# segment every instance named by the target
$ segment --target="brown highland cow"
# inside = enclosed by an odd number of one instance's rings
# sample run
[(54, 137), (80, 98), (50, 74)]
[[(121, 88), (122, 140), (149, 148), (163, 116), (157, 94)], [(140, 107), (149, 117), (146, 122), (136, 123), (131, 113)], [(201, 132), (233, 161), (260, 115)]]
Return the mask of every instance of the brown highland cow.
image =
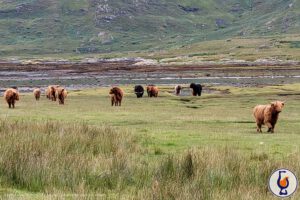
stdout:
[(148, 87), (147, 85), (147, 91), (148, 97), (158, 97), (158, 91), (159, 93), (158, 87), (157, 87), (153, 85), (149, 85)]
[(182, 87), (181, 85), (177, 85), (176, 87), (175, 85), (175, 93), (178, 97), (181, 93)]
[(59, 104), (64, 104), (64, 102), (67, 96), (67, 90), (65, 88), (61, 87), (57, 87), (56, 90), (56, 95), (55, 95), (58, 99), (59, 100)]
[(41, 90), (38, 88), (36, 89), (34, 89), (33, 92), (34, 96), (37, 101), (40, 99), (41, 94)]
[(11, 88), (7, 89), (4, 93), (4, 98), (8, 104), (9, 108), (15, 108), (15, 102), (18, 101), (19, 101), (19, 94), (18, 90)]
[(279, 114), (282, 110), (285, 104), (284, 102), (280, 101), (275, 101), (268, 105), (258, 105), (254, 108), (253, 113), (256, 120), (257, 128), (257, 132), (262, 132), (261, 127), (262, 129), (262, 125), (266, 125), (268, 128), (268, 132), (274, 133), (274, 129), (277, 121), (278, 119)]
[(121, 106), (122, 99), (123, 97), (123, 93), (122, 89), (121, 89), (118, 87), (114, 87), (110, 90), (109, 94), (111, 95), (111, 105), (114, 106), (114, 105), (117, 106)]
[(47, 89), (46, 90), (46, 96), (49, 100), (56, 101), (56, 89), (60, 86), (58, 85), (49, 85)]

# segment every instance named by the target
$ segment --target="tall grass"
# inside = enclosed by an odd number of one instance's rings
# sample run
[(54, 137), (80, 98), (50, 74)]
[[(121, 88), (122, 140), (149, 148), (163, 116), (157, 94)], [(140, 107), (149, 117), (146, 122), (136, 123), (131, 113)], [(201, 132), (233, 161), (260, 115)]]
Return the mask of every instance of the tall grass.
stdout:
[(127, 165), (127, 160), (135, 148), (135, 144), (130, 134), (124, 131), (121, 132), (109, 127), (93, 127), (82, 124), (72, 124), (53, 122), (40, 123), (16, 121), (10, 122), (0, 121), (0, 176), (3, 182), (13, 186), (35, 192), (37, 191), (50, 192), (57, 190), (62, 190), (68, 192), (82, 192), (88, 190), (96, 190), (102, 192), (107, 188), (114, 189), (118, 187), (120, 183), (128, 181), (130, 175), (126, 173)]
[[(97, 127), (80, 124), (52, 122), (5, 121), (1, 119), (0, 124), (0, 186), (23, 189), (31, 193), (39, 192), (50, 195), (57, 194), (77, 194), (86, 195), (91, 194), (112, 195), (116, 198), (131, 199), (272, 199), (273, 197), (267, 190), (268, 177), (272, 171), (280, 167), (289, 168), (300, 176), (300, 158), (299, 154), (290, 155), (282, 160), (274, 160), (264, 153), (253, 153), (249, 156), (228, 147), (220, 149), (215, 148), (191, 149), (179, 155), (171, 154), (155, 156), (149, 156), (150, 150), (139, 145), (135, 136), (129, 132), (108, 127)], [(295, 198), (299, 197), (299, 193)]]
[[(299, 154), (295, 154), (285, 158), (281, 161), (276, 161), (269, 158), (265, 153), (253, 153), (250, 155), (245, 155), (228, 147), (223, 149), (212, 149), (208, 148), (199, 150), (199, 149), (191, 150), (181, 155), (175, 156), (169, 156), (161, 161), (155, 168), (153, 176), (152, 189), (147, 188), (139, 194), (141, 198), (156, 199), (246, 199), (272, 199), (275, 197), (268, 192), (268, 179), (272, 171), (281, 167), (289, 168), (299, 175), (300, 171), (299, 163), (300, 159)], [(295, 199), (299, 199), (299, 195)]]

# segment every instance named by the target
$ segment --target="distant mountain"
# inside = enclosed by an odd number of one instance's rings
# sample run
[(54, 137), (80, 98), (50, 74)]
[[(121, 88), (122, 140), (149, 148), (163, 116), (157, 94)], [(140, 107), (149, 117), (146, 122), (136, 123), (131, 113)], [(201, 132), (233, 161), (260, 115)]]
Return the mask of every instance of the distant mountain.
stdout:
[(239, 36), (249, 36), (276, 35), (300, 32), (300, 1), (296, 0), (0, 0), (0, 56), (15, 55), (68, 54), (77, 54), (128, 51), (156, 50), (179, 46), (205, 40), (220, 39)]

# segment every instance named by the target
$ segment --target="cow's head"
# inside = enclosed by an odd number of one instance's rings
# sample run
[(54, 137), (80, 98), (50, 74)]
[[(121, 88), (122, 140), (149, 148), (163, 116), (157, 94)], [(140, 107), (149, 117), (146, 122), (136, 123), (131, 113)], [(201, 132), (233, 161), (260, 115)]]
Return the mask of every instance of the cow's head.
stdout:
[(285, 102), (281, 101), (274, 101), (276, 102), (271, 102), (271, 107), (278, 113), (280, 113), (282, 110), (285, 104)]
[(20, 97), (19, 99), (19, 95), (18, 92), (14, 92), (13, 95), (15, 100), (19, 101)]

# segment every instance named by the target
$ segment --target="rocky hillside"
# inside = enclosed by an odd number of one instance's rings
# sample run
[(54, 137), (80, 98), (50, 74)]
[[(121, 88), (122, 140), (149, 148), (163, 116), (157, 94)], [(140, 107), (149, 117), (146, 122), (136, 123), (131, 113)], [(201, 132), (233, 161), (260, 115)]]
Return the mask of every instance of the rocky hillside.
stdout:
[(58, 0), (0, 0), (0, 56), (14, 55), (61, 54), (76, 54), (147, 50), (152, 51), (179, 46), (200, 41), (233, 37), (242, 37), (266, 35), (276, 35), (300, 32), (300, 1), (294, 0)]

